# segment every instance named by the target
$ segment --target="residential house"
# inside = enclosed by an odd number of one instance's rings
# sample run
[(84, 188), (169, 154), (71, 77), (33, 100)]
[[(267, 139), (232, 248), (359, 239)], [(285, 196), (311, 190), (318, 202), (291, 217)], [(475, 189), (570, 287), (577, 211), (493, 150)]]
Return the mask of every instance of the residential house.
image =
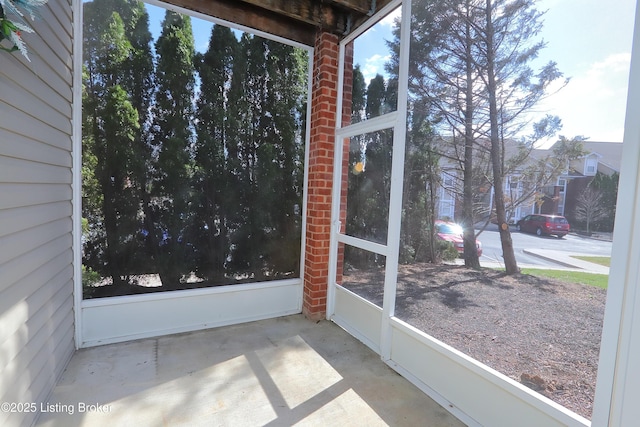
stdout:
[(585, 141), (583, 144), (586, 154), (582, 157), (570, 163), (567, 172), (558, 177), (557, 184), (559, 197), (556, 212), (568, 218), (573, 218), (576, 205), (577, 199), (584, 190), (591, 182), (597, 173), (599, 173), (609, 176), (615, 173), (619, 174), (622, 160), (622, 143), (608, 142), (595, 142)]
[[(514, 222), (518, 219), (536, 211), (536, 188), (542, 184), (532, 181), (532, 174), (528, 169), (542, 160), (549, 155), (550, 150), (537, 150), (533, 149), (528, 155), (525, 161), (509, 174), (505, 175), (503, 185), (507, 210), (507, 217), (509, 222)], [(463, 173), (460, 166), (460, 162), (456, 160), (459, 156), (455, 147), (448, 147), (444, 144), (443, 155), (440, 159), (440, 186), (436, 210), (439, 218), (459, 219), (462, 207), (462, 201)], [(474, 216), (479, 219), (489, 217), (493, 208), (494, 194), (493, 185), (486, 177), (492, 175), (488, 146), (483, 150), (479, 144), (474, 150), (474, 169), (485, 170), (484, 174), (475, 178), (473, 185), (474, 209)], [(505, 145), (507, 159), (520, 155), (518, 143), (513, 140), (508, 140)]]
[[(614, 142), (598, 142), (582, 141), (585, 154), (579, 158), (572, 160), (565, 170), (556, 176), (543, 178), (544, 182), (534, 182), (530, 173), (523, 173), (526, 168), (551, 156), (555, 145), (545, 149), (533, 149), (526, 162), (514, 172), (505, 176), (503, 186), (507, 203), (507, 215), (509, 223), (514, 223), (525, 216), (533, 213), (556, 214), (572, 218), (577, 198), (593, 179), (598, 172), (610, 176), (614, 173), (619, 173), (622, 159), (622, 144)], [(462, 183), (462, 173), (450, 159), (445, 158), (441, 159), (441, 185), (437, 209), (439, 217), (456, 218), (462, 208), (460, 198)], [(493, 189), (485, 195), (481, 184), (475, 193), (479, 205), (475, 210), (481, 215), (488, 212), (493, 203)], [(507, 152), (515, 153), (515, 143), (507, 144)], [(478, 162), (487, 161), (479, 155)], [(514, 206), (510, 207), (511, 202)]]

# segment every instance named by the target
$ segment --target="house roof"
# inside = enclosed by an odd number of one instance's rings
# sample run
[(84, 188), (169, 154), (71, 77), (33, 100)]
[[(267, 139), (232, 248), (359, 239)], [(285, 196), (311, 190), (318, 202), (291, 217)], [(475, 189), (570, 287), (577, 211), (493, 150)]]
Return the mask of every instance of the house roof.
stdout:
[[(613, 170), (619, 172), (622, 158), (622, 143), (610, 142), (603, 142), (581, 141), (585, 152), (585, 157), (594, 154), (598, 157), (598, 162), (607, 166)], [(543, 158), (551, 153), (555, 145), (552, 146), (547, 149), (536, 149), (531, 152), (532, 157), (539, 159)], [(581, 176), (582, 174), (578, 173), (577, 175)]]
[(618, 172), (620, 171), (622, 156), (622, 149), (623, 145), (622, 143), (608, 142), (598, 142), (584, 141), (583, 146), (587, 154), (597, 154), (599, 157), (598, 162), (603, 164)]
[(167, 0), (168, 3), (224, 20), (275, 35), (310, 46), (314, 46), (315, 36), (318, 29), (322, 29), (343, 37), (351, 33), (373, 15), (389, 4), (392, 0), (249, 0)]

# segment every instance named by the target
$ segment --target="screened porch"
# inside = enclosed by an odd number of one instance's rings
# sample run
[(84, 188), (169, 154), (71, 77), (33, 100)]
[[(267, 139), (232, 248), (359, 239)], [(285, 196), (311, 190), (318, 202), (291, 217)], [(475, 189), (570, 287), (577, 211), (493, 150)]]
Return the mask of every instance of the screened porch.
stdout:
[[(421, 208), (426, 182), (408, 179), (419, 162), (425, 132), (409, 80), (417, 45), (409, 43), (422, 1), (381, 0), (278, 1), (180, 0), (136, 5), (127, 20), (81, 1), (50, 0), (43, 13), (46, 24), (32, 44), (31, 60), (3, 54), (0, 75), (0, 159), (3, 163), (0, 198), (1, 402), (28, 403), (27, 410), (0, 412), (2, 425), (258, 425), (625, 426), (640, 418), (640, 369), (633, 362), (640, 355), (638, 275), (639, 248), (632, 238), (640, 226), (637, 208), (640, 197), (640, 123), (627, 120), (614, 244), (592, 417), (586, 418), (441, 340), (399, 315), (402, 264), (423, 263), (422, 235), (425, 222)], [(188, 97), (182, 104), (169, 85), (154, 92), (154, 101), (135, 103), (105, 83), (132, 76), (113, 64), (101, 63), (86, 51), (118, 57), (90, 28), (118, 35), (146, 8), (162, 10), (164, 27), (138, 39), (159, 56), (148, 64), (163, 68), (152, 80), (183, 70), (158, 52), (194, 51), (193, 79), (184, 84), (205, 93), (207, 82), (217, 82), (226, 113), (222, 118), (211, 112), (212, 99)], [(238, 60), (206, 56), (216, 50), (213, 35), (208, 46), (175, 46), (185, 33), (170, 32), (169, 20), (179, 21), (180, 31), (192, 31), (188, 16), (208, 23), (207, 30), (226, 38)], [(627, 117), (640, 115), (640, 35), (635, 31)], [(113, 139), (132, 140), (147, 127), (149, 144), (125, 154), (114, 148), (108, 162), (99, 160)], [(298, 83), (287, 108), (259, 115), (244, 114), (277, 105), (288, 84), (276, 78), (294, 76)], [(386, 58), (366, 85), (362, 57)], [(176, 138), (175, 128), (164, 127), (187, 114), (196, 119), (184, 125), (186, 136)], [(87, 112), (87, 105), (118, 115), (111, 128), (104, 116)], [(272, 57), (277, 66), (260, 69), (255, 56)], [(235, 78), (247, 70), (265, 73), (263, 79)], [(385, 30), (389, 43), (372, 43), (370, 38)], [(98, 266), (93, 284), (83, 283), (91, 266)], [(125, 162), (133, 172), (125, 176), (112, 172)], [(256, 125), (251, 129), (231, 123), (236, 117)], [(87, 184), (91, 170), (105, 172)], [(134, 207), (125, 196), (132, 194), (138, 199)], [(217, 69), (230, 73), (219, 82)], [(426, 324), (440, 321), (425, 314)], [(223, 190), (210, 184), (225, 181)]]

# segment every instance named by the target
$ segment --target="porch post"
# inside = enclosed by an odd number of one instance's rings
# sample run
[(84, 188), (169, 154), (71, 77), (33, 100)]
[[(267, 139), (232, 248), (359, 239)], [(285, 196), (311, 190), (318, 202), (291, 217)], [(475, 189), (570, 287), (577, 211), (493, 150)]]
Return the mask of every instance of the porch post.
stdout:
[(637, 119), (640, 115), (640, 0), (636, 7), (634, 34), (631, 61), (621, 168), (607, 296), (592, 420), (592, 427), (637, 425), (640, 416), (640, 352), (640, 246), (637, 236), (640, 232), (640, 123)]
[(333, 165), (336, 123), (338, 87), (339, 38), (335, 35), (319, 30), (316, 37), (313, 62), (309, 152), (305, 253), (304, 268), (303, 315), (312, 320), (319, 320), (326, 317), (328, 273), (331, 220), (331, 208)]

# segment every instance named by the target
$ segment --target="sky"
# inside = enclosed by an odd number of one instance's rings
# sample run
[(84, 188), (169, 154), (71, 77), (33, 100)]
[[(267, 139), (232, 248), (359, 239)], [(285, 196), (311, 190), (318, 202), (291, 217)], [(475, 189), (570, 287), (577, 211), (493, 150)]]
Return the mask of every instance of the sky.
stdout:
[[(548, 44), (541, 53), (537, 67), (554, 60), (558, 68), (570, 81), (564, 88), (552, 87), (553, 94), (538, 105), (539, 115), (550, 114), (559, 116), (563, 124), (561, 131), (553, 137), (541, 143), (545, 148), (556, 141), (560, 135), (570, 138), (577, 136), (587, 137), (591, 141), (622, 142), (623, 136), (635, 7), (635, 0), (538, 0), (536, 7), (545, 12), (543, 28), (539, 37)], [(367, 82), (378, 73), (384, 74), (384, 65), (390, 54), (381, 40), (391, 40), (392, 19), (387, 19), (379, 23), (357, 39), (355, 45), (354, 61), (359, 64)]]
[[(536, 7), (540, 10), (545, 10), (543, 30), (540, 36), (547, 44), (539, 59), (540, 65), (555, 60), (560, 71), (570, 79), (570, 83), (539, 105), (540, 114), (554, 114), (561, 118), (563, 126), (558, 135), (544, 142), (545, 147), (556, 141), (560, 134), (566, 137), (585, 136), (591, 141), (622, 142), (623, 138), (631, 46), (635, 8), (635, 0), (538, 0)], [(359, 63), (367, 82), (378, 73), (384, 74), (384, 64), (390, 55), (383, 40), (390, 40), (393, 17), (388, 17), (358, 38), (355, 45), (355, 62)], [(203, 52), (207, 48), (211, 26), (209, 22), (194, 19), (193, 24), (196, 49)], [(164, 11), (148, 5), (152, 24), (152, 33), (157, 37)]]
[(572, 78), (567, 86), (544, 102), (544, 107), (548, 108), (550, 113), (560, 116), (563, 122), (563, 128), (560, 134), (569, 137), (583, 135), (592, 141), (613, 142), (622, 142), (623, 137), (635, 8), (635, 0), (544, 0), (539, 2), (539, 9), (547, 10), (542, 37), (548, 44), (542, 54), (542, 58), (555, 61), (565, 76)]

